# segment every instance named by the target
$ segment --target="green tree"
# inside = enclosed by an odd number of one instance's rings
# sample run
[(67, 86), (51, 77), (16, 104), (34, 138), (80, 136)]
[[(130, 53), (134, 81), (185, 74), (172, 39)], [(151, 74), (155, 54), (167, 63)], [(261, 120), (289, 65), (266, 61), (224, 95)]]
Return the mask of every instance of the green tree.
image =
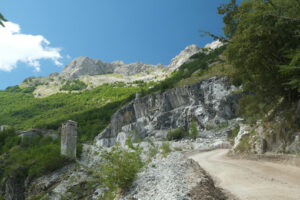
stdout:
[[(227, 13), (224, 18), (225, 27), (224, 28), (225, 35), (229, 36), (229, 43), (225, 52), (228, 62), (233, 65), (235, 71), (235, 75), (241, 77), (246, 90), (260, 94), (270, 99), (278, 95), (286, 95), (291, 93), (295, 93), (295, 86), (297, 89), (299, 82), (294, 79), (299, 79), (298, 72), (299, 68), (294, 66), (299, 66), (298, 55), (297, 51), (300, 47), (300, 39), (299, 34), (300, 20), (298, 20), (300, 13), (300, 0), (274, 0), (270, 1), (254, 0), (244, 0), (237, 9), (234, 5), (235, 1), (232, 0), (229, 4), (224, 5), (219, 9), (219, 13)], [(293, 73), (296, 69), (297, 73)]]
[(228, 37), (229, 38), (233, 35), (236, 29), (238, 24), (238, 20), (236, 16), (236, 15), (238, 12), (238, 6), (236, 2), (236, 0), (231, 0), (230, 3), (225, 4), (221, 4), (218, 8), (218, 14), (222, 15), (226, 15), (223, 17), (223, 21), (226, 26), (223, 27), (224, 35)]
[(101, 174), (100, 177), (100, 182), (110, 189), (110, 191), (115, 191), (120, 190), (123, 192), (129, 189), (131, 185), (137, 174), (144, 164), (142, 160), (140, 155), (141, 155), (142, 148), (137, 148), (133, 151), (134, 150), (125, 149), (121, 148), (117, 143), (110, 151), (105, 151), (101, 154), (102, 160), (100, 167)]

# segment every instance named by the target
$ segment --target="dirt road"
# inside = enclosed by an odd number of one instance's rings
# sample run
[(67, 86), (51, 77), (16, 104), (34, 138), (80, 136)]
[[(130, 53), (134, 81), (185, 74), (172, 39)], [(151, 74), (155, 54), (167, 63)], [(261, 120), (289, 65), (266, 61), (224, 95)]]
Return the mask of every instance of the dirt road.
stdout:
[(228, 150), (221, 149), (212, 151), (199, 153), (190, 157), (199, 163), (214, 179), (217, 186), (222, 188), (229, 192), (241, 200), (300, 200), (300, 168), (295, 166), (285, 165), (276, 163), (261, 161), (234, 159), (226, 156)]

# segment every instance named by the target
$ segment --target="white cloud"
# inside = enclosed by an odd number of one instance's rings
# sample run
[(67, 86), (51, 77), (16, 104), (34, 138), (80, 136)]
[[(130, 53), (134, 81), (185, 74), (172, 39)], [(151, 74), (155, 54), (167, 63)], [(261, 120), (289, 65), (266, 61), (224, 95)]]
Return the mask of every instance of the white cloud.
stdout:
[(39, 60), (44, 59), (50, 59), (58, 66), (62, 65), (59, 61), (62, 57), (60, 54), (60, 48), (55, 48), (49, 47), (50, 42), (42, 36), (38, 35), (22, 34), (21, 30), (19, 25), (11, 22), (5, 22), (5, 27), (0, 26), (0, 70), (6, 71), (10, 71), (16, 67), (18, 62), (22, 62), (34, 67), (36, 71), (40, 71), (40, 64)]

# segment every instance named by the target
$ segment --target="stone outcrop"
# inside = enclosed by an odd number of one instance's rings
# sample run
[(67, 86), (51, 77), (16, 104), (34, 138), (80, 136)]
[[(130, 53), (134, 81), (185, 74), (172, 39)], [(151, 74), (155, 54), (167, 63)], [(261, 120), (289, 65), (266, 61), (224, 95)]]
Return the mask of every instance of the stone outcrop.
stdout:
[(238, 145), (239, 147), (240, 142), (244, 137), (249, 135), (250, 133), (251, 127), (248, 125), (244, 124), (240, 124), (240, 129), (237, 135), (234, 140), (234, 144), (233, 149), (237, 149)]
[(101, 146), (112, 146), (116, 142), (123, 144), (130, 134), (133, 134), (133, 139), (136, 137), (144, 138), (151, 135), (158, 137), (164, 137), (169, 130), (181, 127), (186, 131), (188, 130), (190, 125), (193, 120), (196, 122), (198, 131), (205, 130), (206, 125), (216, 126), (236, 117), (235, 112), (238, 106), (238, 99), (242, 96), (239, 94), (230, 94), (238, 88), (229, 84), (226, 78), (220, 78), (214, 77), (208, 80), (202, 81), (196, 84), (172, 89), (162, 93), (158, 93), (136, 99), (115, 113), (112, 117), (110, 125), (101, 133), (96, 138), (97, 144)]
[(184, 50), (180, 52), (180, 54), (176, 56), (176, 57), (172, 59), (169, 65), (169, 68), (167, 68), (171, 71), (174, 71), (179, 67), (186, 62), (188, 62), (191, 56), (201, 51), (201, 48), (193, 44), (194, 45), (187, 46)]
[(212, 50), (216, 49), (224, 45), (221, 41), (217, 40), (213, 42), (206, 45), (205, 46), (204, 48)]

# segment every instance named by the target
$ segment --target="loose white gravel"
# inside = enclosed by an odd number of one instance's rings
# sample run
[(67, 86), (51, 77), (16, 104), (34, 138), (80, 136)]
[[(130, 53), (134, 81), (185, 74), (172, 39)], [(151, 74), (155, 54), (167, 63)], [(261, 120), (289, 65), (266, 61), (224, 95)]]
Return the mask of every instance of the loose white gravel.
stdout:
[(194, 177), (189, 168), (189, 163), (182, 153), (178, 152), (174, 152), (165, 158), (160, 154), (154, 159), (149, 163), (145, 170), (138, 174), (138, 176), (133, 185), (132, 189), (128, 192), (126, 196), (119, 198), (119, 200), (165, 200), (186, 200), (190, 199), (188, 195), (190, 191), (197, 184), (192, 184), (197, 182)]

